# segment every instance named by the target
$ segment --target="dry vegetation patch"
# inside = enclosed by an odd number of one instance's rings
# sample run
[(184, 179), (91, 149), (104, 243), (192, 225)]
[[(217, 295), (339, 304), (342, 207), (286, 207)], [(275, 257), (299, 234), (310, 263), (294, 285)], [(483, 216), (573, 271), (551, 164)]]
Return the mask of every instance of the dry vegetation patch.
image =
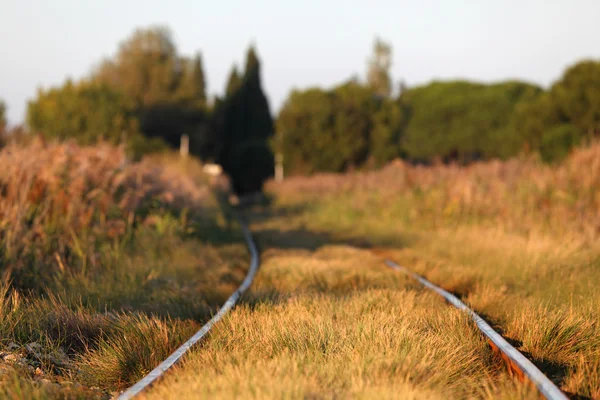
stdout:
[(382, 265), (380, 258), (367, 251), (344, 246), (325, 246), (313, 252), (307, 251), (272, 249), (266, 251), (260, 273), (246, 301), (217, 326), (204, 346), (194, 352), (184, 366), (150, 392), (148, 398), (240, 397), (245, 398), (429, 398), (538, 398), (530, 388), (511, 381), (467, 316)]
[(269, 187), (272, 192), (276, 193), (284, 204), (295, 203), (292, 199), (300, 197), (300, 203), (309, 198), (314, 201), (335, 197), (353, 197), (347, 204), (352, 211), (372, 212), (375, 207), (381, 213), (402, 218), (399, 222), (412, 222), (438, 224), (452, 222), (461, 224), (468, 223), (485, 224), (506, 230), (528, 233), (533, 230), (561, 235), (570, 239), (574, 237), (583, 238), (590, 242), (596, 241), (600, 234), (600, 144), (595, 144), (590, 147), (577, 150), (561, 164), (549, 165), (528, 158), (476, 163), (467, 166), (449, 165), (415, 166), (398, 160), (378, 171), (343, 174), (317, 174), (311, 177), (292, 177), (282, 183), (270, 182)]
[(274, 199), (274, 218), (268, 222), (269, 231), (296, 229), (317, 233), (329, 243), (359, 243), (381, 256), (387, 256), (461, 297), (495, 326), (569, 394), (590, 398), (600, 398), (599, 352), (600, 346), (600, 296), (597, 288), (600, 284), (600, 249), (597, 244), (600, 222), (600, 145), (596, 144), (588, 148), (577, 150), (561, 164), (546, 165), (532, 159), (516, 159), (505, 162), (493, 161), (464, 166), (452, 165), (412, 166), (398, 161), (379, 171), (341, 175), (327, 174), (310, 177), (293, 177), (282, 183), (271, 182), (269, 187)]
[(185, 340), (235, 289), (245, 274), (248, 257), (239, 232), (224, 225), (219, 206), (201, 172), (201, 165), (192, 159), (183, 160), (170, 155), (145, 159), (135, 164), (126, 159), (123, 149), (103, 144), (85, 148), (71, 143), (49, 145), (35, 141), (26, 147), (10, 145), (0, 150), (0, 274), (3, 278), (0, 291), (0, 398), (105, 398), (143, 376)]
[(0, 151), (0, 240), (3, 250), (3, 274), (22, 281), (22, 286), (35, 286), (41, 276), (54, 272), (68, 272), (78, 268), (97, 268), (100, 262), (97, 247), (99, 242), (124, 238), (139, 223), (154, 223), (153, 219), (147, 219), (150, 210), (158, 205), (181, 210), (185, 208), (196, 210), (206, 205), (210, 194), (207, 185), (199, 185), (190, 177), (179, 173), (167, 164), (154, 166), (149, 162), (131, 164), (127, 162), (123, 149), (107, 145), (92, 147), (81, 147), (71, 143), (46, 146), (40, 141), (36, 141), (25, 147), (10, 145)]

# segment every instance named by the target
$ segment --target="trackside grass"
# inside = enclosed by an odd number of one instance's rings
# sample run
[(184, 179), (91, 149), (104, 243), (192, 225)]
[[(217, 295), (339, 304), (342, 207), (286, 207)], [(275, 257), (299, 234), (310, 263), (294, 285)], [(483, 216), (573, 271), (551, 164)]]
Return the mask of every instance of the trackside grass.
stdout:
[(271, 235), (279, 231), (292, 231), (323, 239), (326, 243), (347, 243), (370, 250), (382, 257), (389, 257), (459, 296), (494, 325), (568, 394), (585, 398), (600, 398), (600, 291), (600, 248), (597, 243), (600, 211), (600, 146), (595, 145), (590, 148), (577, 150), (563, 164), (548, 166), (529, 159), (485, 163), (468, 166), (411, 166), (401, 163), (395, 163), (378, 172), (363, 172), (345, 175), (322, 175), (309, 178), (291, 178), (282, 184), (271, 184), (270, 191), (274, 199), (274, 216), (265, 228)]
[(0, 336), (0, 398), (107, 398), (139, 379), (165, 358), (207, 320), (245, 277), (248, 257), (241, 233), (235, 226), (229, 226), (202, 175), (200, 165), (191, 158), (184, 162), (172, 156), (144, 160), (140, 163), (129, 163), (121, 149), (106, 145), (82, 147), (71, 144), (47, 145), (35, 142), (29, 147), (9, 146), (0, 151)]
[[(149, 398), (540, 398), (533, 388), (512, 378), (467, 317), (408, 278), (387, 268), (382, 261), (388, 257), (461, 297), (573, 398), (600, 398), (600, 248), (596, 242), (600, 234), (600, 145), (576, 151), (560, 165), (548, 166), (530, 158), (461, 166), (412, 166), (396, 161), (380, 171), (293, 178), (267, 185), (271, 204), (247, 210), (264, 260), (253, 286), (237, 306), (175, 370), (143, 396)], [(209, 194), (197, 164), (184, 165), (172, 159), (148, 160), (139, 164), (111, 163), (93, 148), (67, 151), (58, 146), (39, 159), (56, 167), (24, 164), (33, 162), (15, 149), (8, 155), (0, 153), (0, 164), (21, 170), (1, 176), (0, 221), (1, 265), (5, 277), (0, 289), (0, 397), (17, 398), (105, 398), (140, 378), (197, 329), (242, 280), (249, 261), (241, 236)], [(105, 163), (99, 172), (89, 167)]]
[[(383, 265), (380, 258), (368, 250), (340, 245), (324, 245), (316, 250), (284, 248), (288, 240), (278, 241), (277, 236), (259, 236), (260, 243), (266, 248), (263, 265), (249, 295), (224, 321), (216, 326), (205, 344), (193, 352), (185, 363), (148, 393), (147, 398), (409, 398), (538, 398), (534, 390), (511, 379), (468, 318), (402, 275), (395, 273)], [(295, 246), (306, 244), (299, 234)], [(282, 227), (282, 238), (289, 238)], [(253, 227), (260, 231), (260, 224)]]

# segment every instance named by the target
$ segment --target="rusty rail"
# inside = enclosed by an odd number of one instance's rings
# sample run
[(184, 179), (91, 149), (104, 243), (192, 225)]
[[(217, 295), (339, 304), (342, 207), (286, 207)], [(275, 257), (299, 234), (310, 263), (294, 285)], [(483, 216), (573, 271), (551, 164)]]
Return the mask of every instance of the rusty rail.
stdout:
[(527, 358), (515, 348), (511, 345), (484, 320), (464, 303), (455, 296), (447, 291), (437, 286), (421, 276), (390, 260), (385, 260), (386, 265), (395, 270), (402, 272), (418, 281), (424, 286), (432, 290), (441, 296), (455, 307), (468, 313), (479, 329), (488, 339), (493, 349), (499, 351), (511, 370), (517, 373), (528, 380), (536, 386), (539, 391), (546, 399), (553, 400), (568, 400), (567, 396)]

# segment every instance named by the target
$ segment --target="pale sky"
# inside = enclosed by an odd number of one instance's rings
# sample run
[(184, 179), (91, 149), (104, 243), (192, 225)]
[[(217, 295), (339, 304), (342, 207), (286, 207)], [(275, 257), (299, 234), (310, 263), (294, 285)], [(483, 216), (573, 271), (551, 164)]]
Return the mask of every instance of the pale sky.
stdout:
[(395, 82), (403, 78), (410, 87), (436, 79), (464, 78), (487, 82), (512, 78), (530, 81), (545, 86), (558, 78), (566, 67), (584, 58), (600, 58), (600, 0), (373, 0), (363, 1), (341, 0), (210, 0), (0, 0), (0, 96), (7, 104), (10, 123), (22, 122), (27, 100), (35, 96), (37, 88), (62, 84), (67, 77), (80, 78), (104, 57), (114, 55), (120, 42), (129, 36), (135, 28), (157, 24), (171, 27), (180, 53), (189, 55), (198, 50), (202, 51), (209, 94), (222, 93), (233, 61), (242, 67), (246, 49), (252, 41), (256, 44), (263, 66), (263, 84), (273, 112), (277, 111), (292, 88), (303, 88), (316, 85), (330, 87), (356, 74), (363, 78), (375, 35), (391, 43), (393, 48), (392, 74)]

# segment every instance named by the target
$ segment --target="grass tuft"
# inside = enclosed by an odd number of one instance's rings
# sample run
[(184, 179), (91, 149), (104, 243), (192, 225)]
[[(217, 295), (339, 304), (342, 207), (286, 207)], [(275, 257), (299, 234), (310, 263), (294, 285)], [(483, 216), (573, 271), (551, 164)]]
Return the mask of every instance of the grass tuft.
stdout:
[(113, 332), (109, 337), (101, 339), (97, 346), (82, 355), (78, 362), (84, 381), (91, 386), (99, 385), (120, 388), (131, 384), (140, 379), (166, 358), (198, 328), (198, 324), (191, 322), (185, 322), (168, 319), (164, 320), (142, 315), (120, 315), (115, 321)]

